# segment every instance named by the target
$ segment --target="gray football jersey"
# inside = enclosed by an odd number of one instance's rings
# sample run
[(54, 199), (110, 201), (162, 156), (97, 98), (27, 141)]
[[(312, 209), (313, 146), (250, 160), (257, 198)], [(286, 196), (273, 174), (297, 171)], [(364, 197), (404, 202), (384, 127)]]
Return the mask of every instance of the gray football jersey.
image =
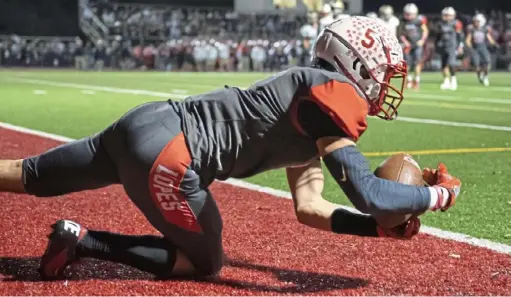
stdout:
[(474, 26), (469, 26), (468, 30), (472, 35), (472, 43), (474, 47), (483, 47), (487, 46), (487, 34), (491, 32), (491, 28), (487, 26), (482, 26), (478, 28)]
[(441, 21), (438, 25), (438, 41), (437, 46), (438, 46), (444, 49), (456, 49), (464, 39), (462, 35), (462, 31), (463, 25), (459, 20), (452, 20), (450, 21)]
[(348, 135), (356, 140), (364, 131), (367, 126), (366, 120), (368, 104), (356, 87), (344, 76), (338, 73), (315, 68), (293, 67), (254, 84), (245, 90), (234, 87), (227, 87), (201, 95), (193, 96), (179, 103), (182, 114), (182, 126), (192, 157), (192, 167), (201, 177), (204, 183), (208, 184), (215, 179), (223, 180), (232, 177), (239, 178), (248, 177), (267, 170), (279, 168), (303, 165), (318, 157), (318, 153), (315, 140), (304, 132), (297, 120), (297, 103), (301, 100), (314, 100), (329, 117)]

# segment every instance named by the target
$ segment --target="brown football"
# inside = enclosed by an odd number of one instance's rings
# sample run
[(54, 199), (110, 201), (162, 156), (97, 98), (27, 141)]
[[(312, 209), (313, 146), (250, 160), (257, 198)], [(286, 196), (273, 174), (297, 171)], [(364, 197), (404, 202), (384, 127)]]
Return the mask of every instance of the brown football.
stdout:
[[(399, 153), (391, 156), (381, 163), (375, 171), (376, 176), (401, 183), (411, 185), (424, 186), (424, 182), (422, 176), (422, 170), (416, 161), (409, 155), (405, 153)], [(393, 214), (391, 215), (382, 215), (374, 216), (380, 226), (387, 228), (391, 228), (401, 224), (408, 220), (413, 214)]]

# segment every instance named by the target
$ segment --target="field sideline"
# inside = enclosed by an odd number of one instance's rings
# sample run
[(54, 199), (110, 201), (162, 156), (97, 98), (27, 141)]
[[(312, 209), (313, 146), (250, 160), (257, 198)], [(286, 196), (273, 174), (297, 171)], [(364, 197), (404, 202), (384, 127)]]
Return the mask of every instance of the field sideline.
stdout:
[[(232, 295), (236, 296), (255, 295), (335, 295), (357, 296), (362, 295), (411, 295), (415, 296), (434, 295), (510, 295), (509, 254), (497, 253), (488, 249), (422, 234), (406, 241), (381, 238), (364, 238), (316, 231), (298, 223), (290, 199), (278, 199), (260, 189), (255, 191), (225, 183), (214, 182), (211, 187), (224, 219), (223, 240), (226, 256), (221, 274), (214, 278), (184, 278), (157, 280), (151, 275), (129, 267), (108, 262), (84, 259), (66, 271), (66, 280), (42, 281), (37, 271), (40, 257), (45, 248), (48, 226), (57, 219), (65, 218), (79, 222), (89, 228), (131, 234), (157, 234), (141, 213), (128, 199), (119, 185), (96, 190), (70, 194), (63, 198), (42, 199), (0, 192), (3, 214), (0, 218), (0, 241), (7, 244), (0, 246), (0, 295), (21, 295), (82, 296), (101, 295), (148, 296)], [(8, 130), (0, 127), (0, 158), (16, 158), (37, 153), (60, 144), (48, 135), (37, 136), (38, 132), (10, 126)], [(68, 138), (55, 137), (61, 140)]]
[[(440, 92), (439, 87), (439, 74), (425, 74), (420, 92), (407, 92), (408, 96), (401, 110), (402, 121), (386, 123), (371, 119), (369, 123), (370, 128), (360, 142), (360, 146), (374, 167), (390, 153), (398, 151), (408, 151), (414, 154), (422, 166), (433, 166), (442, 159), (464, 183), (462, 196), (458, 205), (447, 213), (432, 213), (424, 216), (423, 222), (430, 226), (492, 240), (509, 245), (511, 241), (511, 232), (509, 224), (511, 220), (511, 203), (509, 199), (511, 172), (511, 88), (507, 82), (511, 78), (511, 74), (497, 73), (492, 76), (492, 87), (486, 88), (479, 86), (472, 74), (459, 74), (460, 88), (457, 92)], [(263, 78), (268, 74), (236, 74), (158, 73), (85, 73), (46, 71), (0, 71), (0, 121), (74, 138), (82, 137), (102, 129), (130, 108), (141, 103), (171, 97), (175, 99), (181, 99), (191, 94), (201, 93), (224, 85), (247, 86), (255, 80)], [(287, 190), (283, 170), (267, 173), (248, 179), (249, 182), (281, 190)], [(327, 199), (349, 205), (347, 199), (340, 193), (333, 181), (329, 179), (324, 193)]]

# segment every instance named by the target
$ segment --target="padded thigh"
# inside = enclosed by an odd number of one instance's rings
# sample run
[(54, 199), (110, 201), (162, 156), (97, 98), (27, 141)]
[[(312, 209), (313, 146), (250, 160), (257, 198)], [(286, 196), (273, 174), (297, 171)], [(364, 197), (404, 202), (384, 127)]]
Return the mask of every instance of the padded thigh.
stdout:
[[(161, 203), (161, 199), (155, 198), (150, 189), (155, 187), (151, 184), (152, 169), (162, 153), (172, 141), (182, 138), (181, 120), (179, 110), (170, 102), (154, 102), (137, 107), (129, 112), (103, 134), (103, 140), (118, 170), (120, 179), (128, 195), (154, 227), (175, 244), (190, 259), (200, 274), (209, 275), (218, 271), (222, 265), (223, 252), (221, 239), (222, 225), (222, 220), (215, 202), (206, 186), (202, 183), (198, 174), (189, 168), (180, 173), (179, 181), (172, 186), (177, 188), (180, 196), (184, 197), (184, 203), (190, 207), (202, 229), (199, 233), (187, 230), (175, 223), (168, 215), (178, 215), (178, 212), (166, 212)], [(172, 163), (175, 153), (164, 157)]]

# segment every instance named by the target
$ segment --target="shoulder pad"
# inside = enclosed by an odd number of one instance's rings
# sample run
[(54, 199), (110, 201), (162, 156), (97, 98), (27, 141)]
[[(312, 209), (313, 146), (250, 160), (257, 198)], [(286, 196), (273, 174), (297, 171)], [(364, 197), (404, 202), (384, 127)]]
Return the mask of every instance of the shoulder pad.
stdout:
[(419, 15), (418, 18), (420, 22), (420, 23), (424, 25), (424, 24), (428, 24), (428, 20), (426, 16), (422, 15)]
[(330, 116), (337, 125), (350, 137), (356, 142), (368, 126), (366, 119), (369, 111), (369, 106), (366, 100), (351, 83), (339, 81), (340, 80), (332, 79), (324, 83), (311, 87), (309, 91), (310, 99), (316, 103), (325, 113)]
[(460, 20), (456, 20), (455, 22), (455, 26), (456, 30), (460, 31), (461, 30), (463, 29), (463, 24)]

